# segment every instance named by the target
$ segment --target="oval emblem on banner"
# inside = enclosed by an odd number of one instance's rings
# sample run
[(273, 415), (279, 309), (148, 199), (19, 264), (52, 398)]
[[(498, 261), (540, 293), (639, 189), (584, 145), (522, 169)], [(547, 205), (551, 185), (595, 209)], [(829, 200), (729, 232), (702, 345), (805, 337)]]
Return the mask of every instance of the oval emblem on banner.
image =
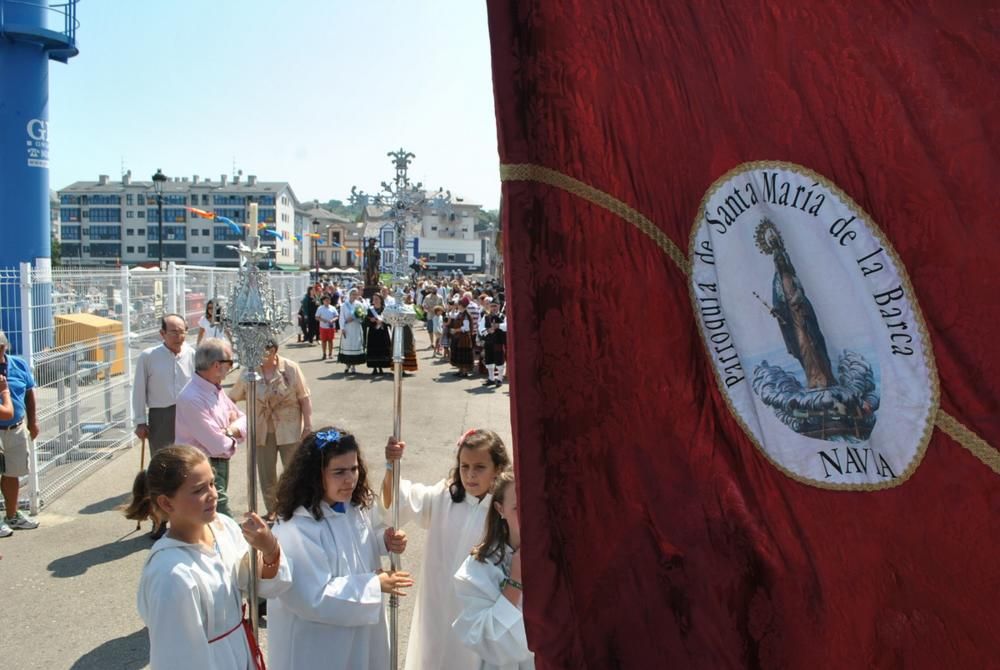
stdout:
[(871, 218), (834, 184), (808, 169), (791, 163), (757, 162), (740, 165), (714, 183), (703, 200), (691, 237), (691, 294), (704, 342), (722, 392), (742, 428), (775, 466), (797, 480), (827, 489), (871, 490), (895, 486), (906, 480), (919, 465), (931, 433), (938, 403), (937, 376), (924, 322), (906, 272), (892, 246)]

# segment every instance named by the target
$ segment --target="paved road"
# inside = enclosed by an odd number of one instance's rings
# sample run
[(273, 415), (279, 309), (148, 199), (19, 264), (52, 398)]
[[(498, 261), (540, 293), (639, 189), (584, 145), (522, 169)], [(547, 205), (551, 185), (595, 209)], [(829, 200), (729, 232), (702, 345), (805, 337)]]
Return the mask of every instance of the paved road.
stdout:
[[(136, 586), (150, 544), (148, 522), (140, 532), (115, 509), (126, 501), (139, 461), (139, 447), (132, 447), (47, 506), (39, 516), (42, 526), (36, 531), (17, 531), (13, 537), (0, 539), (0, 596), (5, 620), (0, 641), (0, 667), (21, 670), (95, 669), (131, 670), (148, 667), (148, 635), (135, 609)], [(405, 379), (403, 435), (409, 446), (403, 476), (430, 484), (441, 479), (453, 465), (455, 439), (470, 427), (492, 427), (511, 445), (508, 388), (484, 390), (479, 380), (453, 377), (449, 365), (434, 360), (427, 349), (420, 352), (420, 371)], [(366, 375), (344, 378), (342, 365), (319, 361), (319, 348), (291, 343), (281, 353), (301, 363), (313, 393), (315, 427), (332, 424), (348, 428), (358, 436), (377, 486), (383, 472), (382, 448), (392, 429), (392, 378), (374, 380)], [(231, 472), (234, 510), (246, 508), (246, 461), (242, 450), (235, 456)], [(412, 541), (403, 562), (406, 568), (416, 567), (422, 559), (425, 538), (419, 528), (406, 527)], [(402, 600), (400, 634), (404, 651), (413, 600)], [(424, 332), (418, 332), (418, 343), (423, 344)]]

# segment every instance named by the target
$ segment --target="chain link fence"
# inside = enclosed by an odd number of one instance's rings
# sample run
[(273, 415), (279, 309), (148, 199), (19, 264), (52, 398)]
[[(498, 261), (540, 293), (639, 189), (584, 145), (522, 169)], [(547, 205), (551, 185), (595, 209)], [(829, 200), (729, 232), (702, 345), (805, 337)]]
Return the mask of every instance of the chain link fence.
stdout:
[[(238, 270), (170, 265), (166, 271), (123, 268), (116, 270), (74, 268), (39, 271), (24, 263), (19, 269), (0, 269), (0, 321), (14, 353), (24, 357), (33, 369), (37, 385), (35, 392), (39, 432), (32, 455), (32, 473), (21, 486), (26, 498), (21, 504), (35, 513), (44, 504), (132, 445), (135, 423), (131, 403), (134, 364), (142, 350), (160, 344), (160, 317), (166, 313), (181, 313), (188, 323), (190, 344), (194, 344), (207, 301), (215, 300), (225, 308), (238, 277)], [(308, 273), (271, 273), (270, 280), (279, 299), (289, 301), (289, 314), (294, 316), (309, 284)]]

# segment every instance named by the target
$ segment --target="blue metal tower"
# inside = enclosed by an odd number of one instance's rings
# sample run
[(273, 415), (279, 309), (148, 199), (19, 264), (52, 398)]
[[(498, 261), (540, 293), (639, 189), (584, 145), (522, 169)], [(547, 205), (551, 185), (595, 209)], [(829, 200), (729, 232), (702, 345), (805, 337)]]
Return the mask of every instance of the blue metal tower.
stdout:
[[(13, 268), (24, 262), (31, 263), (42, 277), (47, 273), (51, 257), (50, 234), (48, 111), (48, 61), (53, 60), (65, 63), (79, 52), (76, 46), (76, 0), (72, 0), (59, 4), (49, 4), (48, 0), (0, 0), (0, 221), (5, 241), (0, 247), (0, 268)], [(21, 329), (20, 310), (6, 300), (2, 308), (4, 329), (10, 334)], [(15, 350), (21, 349), (11, 337)]]

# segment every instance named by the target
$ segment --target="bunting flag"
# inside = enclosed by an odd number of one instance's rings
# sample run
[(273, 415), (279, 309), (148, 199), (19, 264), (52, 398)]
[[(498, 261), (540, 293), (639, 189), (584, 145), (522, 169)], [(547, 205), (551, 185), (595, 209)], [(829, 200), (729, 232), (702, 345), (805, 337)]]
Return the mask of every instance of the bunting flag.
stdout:
[(242, 227), (234, 222), (229, 218), (217, 215), (211, 212), (191, 207), (186, 207), (184, 208), (198, 217), (210, 220), (214, 222), (218, 222), (226, 224), (234, 232), (242, 235), (243, 231)]
[(1000, 347), (991, 326), (1000, 322), (1000, 237), (992, 204), (1000, 161), (997, 147), (1000, 13), (975, 2), (722, 0), (547, 3), (499, 0), (488, 4), (503, 192), (503, 244), (509, 302), (512, 391), (524, 572), (524, 616), (537, 668), (984, 668), (998, 665), (997, 605), (1000, 595)]
[(205, 219), (212, 220), (216, 219), (214, 213), (199, 209), (191, 207), (185, 207), (185, 209), (191, 212), (197, 216)]
[(261, 229), (261, 233), (273, 238), (280, 239), (284, 239), (284, 235), (279, 231), (270, 228), (262, 227)]

